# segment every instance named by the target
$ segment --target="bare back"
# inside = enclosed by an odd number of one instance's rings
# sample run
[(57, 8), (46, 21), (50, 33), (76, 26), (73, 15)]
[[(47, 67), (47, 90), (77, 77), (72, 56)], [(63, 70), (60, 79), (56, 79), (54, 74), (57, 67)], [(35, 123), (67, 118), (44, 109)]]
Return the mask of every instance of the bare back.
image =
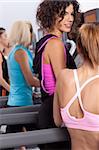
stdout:
[[(70, 133), (72, 144), (72, 150), (99, 150), (99, 131), (91, 131), (78, 129), (68, 128), (69, 133)], [(84, 87), (81, 92), (81, 99), (83, 107), (85, 111), (92, 114), (92, 115), (96, 114), (95, 115), (99, 116), (99, 76), (97, 79), (93, 80)], [(59, 99), (60, 107), (63, 108), (68, 104), (77, 91), (75, 83), (73, 71), (71, 70), (67, 70), (67, 69), (63, 71), (61, 78), (62, 78), (61, 83), (58, 90), (60, 91), (59, 94)], [(78, 98), (76, 98), (69, 108), (69, 112), (70, 116), (75, 118), (79, 120), (84, 118), (84, 114), (79, 102)], [(85, 69), (85, 71), (81, 68), (79, 69), (77, 69), (78, 76), (80, 87), (84, 84), (85, 81), (94, 76), (97, 74), (99, 75), (99, 72), (90, 70), (86, 71)], [(90, 123), (89, 124), (90, 126)]]

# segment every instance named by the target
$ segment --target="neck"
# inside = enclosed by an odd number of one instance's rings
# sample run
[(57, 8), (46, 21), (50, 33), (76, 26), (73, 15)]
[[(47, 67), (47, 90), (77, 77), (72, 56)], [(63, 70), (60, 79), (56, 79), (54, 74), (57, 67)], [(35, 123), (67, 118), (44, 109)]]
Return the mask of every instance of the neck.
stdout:
[(0, 51), (2, 52), (4, 48), (1, 44), (0, 47)]
[(83, 70), (93, 70), (95, 72), (99, 72), (99, 65), (94, 65), (92, 68), (92, 66), (89, 62), (85, 61), (83, 65), (83, 68), (86, 68)]
[(60, 38), (62, 38), (62, 32), (58, 30), (53, 29), (55, 30), (49, 32), (49, 34), (53, 34)]
[(10, 48), (6, 48), (8, 47), (4, 48), (3, 55), (6, 56), (7, 56), (10, 50)]

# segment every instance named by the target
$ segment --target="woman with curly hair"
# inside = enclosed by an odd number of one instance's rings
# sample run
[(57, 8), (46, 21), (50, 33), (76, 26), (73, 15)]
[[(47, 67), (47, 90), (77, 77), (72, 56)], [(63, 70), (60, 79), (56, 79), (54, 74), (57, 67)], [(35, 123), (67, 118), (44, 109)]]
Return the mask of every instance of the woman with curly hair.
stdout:
[[(39, 111), (38, 124), (39, 128), (47, 128), (54, 127), (55, 125), (53, 119), (53, 97), (55, 89), (56, 81), (58, 75), (62, 69), (66, 68), (66, 60), (67, 62), (66, 56), (66, 52), (63, 41), (62, 40), (62, 36), (63, 32), (70, 32), (71, 29), (79, 9), (79, 5), (77, 1), (75, 0), (61, 0), (57, 1), (51, 0), (44, 0), (39, 6), (37, 10), (37, 16), (36, 14), (37, 21), (41, 29), (43, 29), (47, 33), (37, 44), (37, 46), (41, 45), (44, 49), (44, 50), (41, 57), (41, 68), (38, 70), (41, 70), (40, 74), (39, 74), (41, 82), (41, 92), (42, 102), (41, 107)], [(46, 45), (43, 47), (44, 43), (44, 39), (46, 39), (48, 38)]]

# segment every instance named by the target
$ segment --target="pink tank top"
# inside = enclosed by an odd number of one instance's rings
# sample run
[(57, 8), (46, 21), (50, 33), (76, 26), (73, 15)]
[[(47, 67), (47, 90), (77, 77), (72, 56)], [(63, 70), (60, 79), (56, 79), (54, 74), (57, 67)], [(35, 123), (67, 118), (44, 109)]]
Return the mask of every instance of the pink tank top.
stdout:
[[(42, 67), (41, 73), (42, 71), (42, 79), (41, 84), (44, 91), (50, 95), (54, 94), (56, 84), (56, 80), (54, 74), (53, 69), (51, 65), (52, 64), (44, 64), (43, 61), (43, 52), (42, 54), (42, 65), (41, 69)], [(54, 38), (58, 38), (56, 37), (52, 36), (54, 37), (49, 38), (47, 41), (47, 43), (50, 39)], [(66, 56), (66, 50), (64, 45), (64, 53)]]
[(43, 79), (43, 85), (42, 83), (43, 87), (43, 89), (47, 94), (48, 92), (50, 96), (51, 95), (53, 94), (55, 90), (55, 86), (56, 82), (54, 74), (52, 68), (50, 64), (43, 64), (43, 77), (42, 75)]
[[(94, 76), (95, 77), (92, 77), (89, 79), (80, 87), (78, 77), (77, 72), (76, 70), (72, 70), (74, 71), (74, 77), (76, 85), (77, 92), (76, 93), (74, 96), (64, 108), (61, 108), (61, 115), (64, 123), (66, 127), (70, 128), (79, 129), (90, 131), (99, 131), (99, 116), (98, 114), (94, 114), (89, 112), (84, 109), (81, 98), (81, 94), (80, 94), (81, 92), (88, 83), (98, 78), (99, 78), (99, 74)], [(83, 118), (75, 118), (75, 117), (70, 115), (69, 110), (69, 109), (72, 104), (78, 97), (79, 103), (80, 105), (84, 115)]]

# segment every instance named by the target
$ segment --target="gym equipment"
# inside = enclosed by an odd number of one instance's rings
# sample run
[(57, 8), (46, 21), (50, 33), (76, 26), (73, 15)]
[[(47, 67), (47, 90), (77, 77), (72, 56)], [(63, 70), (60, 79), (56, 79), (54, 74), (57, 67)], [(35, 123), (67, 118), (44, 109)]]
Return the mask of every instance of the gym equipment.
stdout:
[(85, 12), (84, 15), (84, 22), (86, 23), (90, 22), (89, 23), (95, 22), (99, 22), (99, 8), (95, 8), (97, 9), (93, 9)]
[(15, 107), (1, 108), (0, 111), (0, 115), (7, 114), (19, 113), (30, 112), (34, 112), (39, 110), (40, 106), (40, 104), (36, 104), (36, 105), (29, 106)]
[(29, 113), (26, 112), (24, 113), (20, 113), (6, 114), (0, 114), (0, 125), (10, 125), (21, 124), (25, 124), (36, 123), (37, 121), (38, 112), (27, 112)]
[(37, 144), (41, 144), (50, 143), (57, 142), (66, 141), (70, 142), (70, 138), (68, 133), (65, 128), (53, 128), (49, 129), (44, 129), (31, 131), (16, 133), (4, 134), (0, 135), (0, 149), (6, 148), (10, 148), (19, 147), (25, 145), (23, 146), (28, 146)]

